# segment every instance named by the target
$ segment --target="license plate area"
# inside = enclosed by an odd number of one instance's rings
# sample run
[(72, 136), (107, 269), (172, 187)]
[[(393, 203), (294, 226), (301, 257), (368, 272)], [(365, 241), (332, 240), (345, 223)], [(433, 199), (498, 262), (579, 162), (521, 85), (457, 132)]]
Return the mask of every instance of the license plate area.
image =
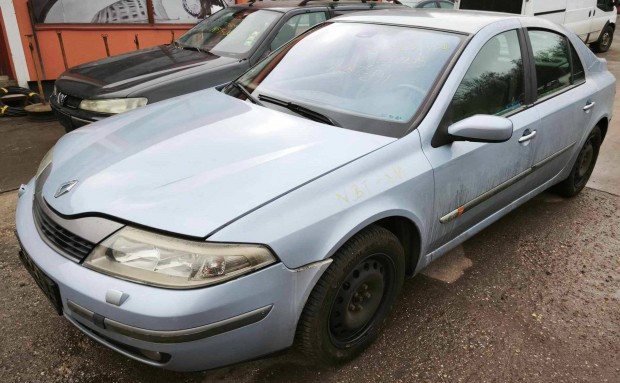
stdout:
[(35, 281), (38, 286), (43, 292), (50, 302), (56, 311), (58, 315), (62, 315), (62, 302), (60, 296), (58, 285), (51, 279), (35, 264), (27, 253), (23, 249), (19, 251), (19, 256), (20, 260), (26, 269)]

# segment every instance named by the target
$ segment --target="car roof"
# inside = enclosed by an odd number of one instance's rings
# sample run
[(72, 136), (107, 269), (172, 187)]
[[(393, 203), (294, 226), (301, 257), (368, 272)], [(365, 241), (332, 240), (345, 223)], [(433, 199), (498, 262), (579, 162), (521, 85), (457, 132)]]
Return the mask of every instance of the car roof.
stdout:
[(514, 14), (491, 12), (460, 10), (442, 9), (410, 9), (381, 10), (370, 12), (358, 12), (347, 15), (343, 15), (330, 21), (358, 22), (384, 24), (398, 25), (450, 31), (465, 34), (475, 34), (483, 28), (494, 23), (512, 19), (523, 19), (528, 17)]
[(380, 8), (382, 9), (387, 8), (403, 9), (406, 7), (398, 4), (384, 3), (375, 1), (349, 0), (332, 1), (292, 0), (268, 0), (264, 1), (260, 0), (253, 3), (249, 3), (237, 4), (230, 7), (241, 7), (276, 10), (286, 12), (295, 9), (311, 7), (327, 7), (336, 8), (345, 6), (349, 9), (359, 7), (359, 9)]

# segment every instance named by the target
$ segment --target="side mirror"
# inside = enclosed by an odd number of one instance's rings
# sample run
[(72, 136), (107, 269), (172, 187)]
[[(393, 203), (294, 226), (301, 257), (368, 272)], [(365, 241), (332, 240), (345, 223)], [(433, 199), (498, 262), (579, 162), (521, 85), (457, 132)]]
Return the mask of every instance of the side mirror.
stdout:
[(513, 129), (513, 125), (511, 121), (506, 118), (488, 115), (476, 115), (458, 122), (452, 125), (448, 128), (448, 132), (451, 138), (455, 141), (465, 141), (491, 143), (499, 143), (508, 141), (512, 137)]

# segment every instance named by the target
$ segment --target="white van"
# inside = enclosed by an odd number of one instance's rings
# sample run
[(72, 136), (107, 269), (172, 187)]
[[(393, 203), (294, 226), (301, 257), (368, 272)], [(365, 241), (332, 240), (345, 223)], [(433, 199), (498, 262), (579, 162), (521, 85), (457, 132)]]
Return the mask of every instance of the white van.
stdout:
[(599, 52), (604, 52), (608, 50), (612, 42), (616, 24), (617, 14), (615, 6), (618, 1), (614, 0), (455, 0), (455, 8), (459, 9), (491, 11), (512, 13), (542, 17), (562, 25), (574, 32), (585, 42), (591, 45), (593, 49)]

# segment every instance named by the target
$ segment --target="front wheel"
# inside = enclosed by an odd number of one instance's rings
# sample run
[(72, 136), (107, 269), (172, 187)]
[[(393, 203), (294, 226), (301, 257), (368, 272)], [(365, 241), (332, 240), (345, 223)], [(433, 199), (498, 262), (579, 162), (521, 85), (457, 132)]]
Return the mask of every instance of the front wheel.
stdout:
[(613, 40), (614, 34), (614, 30), (611, 26), (607, 25), (602, 31), (598, 41), (592, 45), (594, 51), (600, 53), (607, 52), (611, 46)]
[(334, 256), (332, 263), (317, 283), (304, 308), (298, 326), (296, 337), (297, 344), (301, 351), (316, 361), (328, 365), (338, 365), (351, 360), (371, 344), (378, 335), (402, 287), (405, 273), (405, 260), (404, 251), (397, 237), (386, 229), (379, 226), (371, 226), (351, 238)]
[(568, 178), (563, 181), (554, 187), (554, 191), (566, 198), (574, 197), (581, 192), (587, 183), (595, 167), (599, 152), (602, 139), (602, 135), (599, 127), (595, 127), (586, 140), (580, 152)]

